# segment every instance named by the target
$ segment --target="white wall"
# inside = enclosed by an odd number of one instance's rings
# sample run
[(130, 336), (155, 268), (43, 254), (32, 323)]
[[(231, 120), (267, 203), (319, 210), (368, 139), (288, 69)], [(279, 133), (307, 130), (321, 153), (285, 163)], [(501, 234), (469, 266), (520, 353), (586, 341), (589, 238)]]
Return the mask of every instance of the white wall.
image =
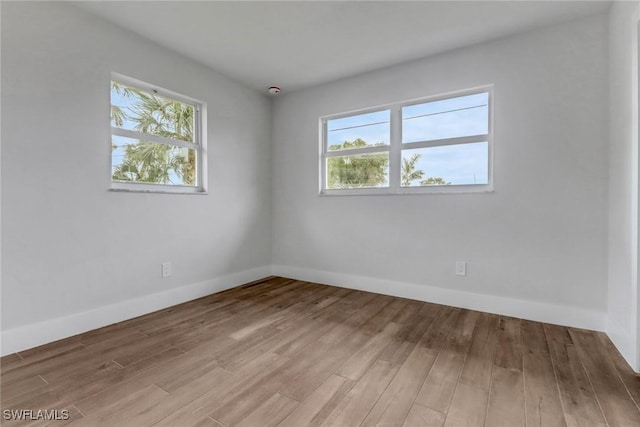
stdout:
[[(273, 146), (273, 272), (306, 279), (572, 325), (603, 329), (607, 294), (608, 137), (607, 16), (597, 16), (463, 49), (282, 96), (274, 102)], [(318, 120), (320, 116), (488, 84), (495, 83), (495, 192), (490, 194), (318, 197)], [(467, 277), (454, 276), (455, 260), (468, 261)]]
[[(43, 343), (275, 273), (306, 279), (601, 330), (616, 323), (632, 328), (636, 316), (631, 299), (633, 252), (627, 233), (637, 221), (637, 196), (627, 178), (638, 168), (629, 162), (629, 139), (611, 127), (614, 141), (609, 164), (608, 21), (602, 15), (452, 52), (282, 96), (271, 107), (269, 99), (183, 57), (66, 4), (2, 2), (2, 76), (2, 355)], [(354, 197), (318, 197), (318, 116), (482, 85), (495, 83), (495, 192), (490, 194)], [(209, 196), (109, 193), (109, 77), (113, 70), (208, 102)], [(626, 85), (615, 89), (616, 78), (628, 82), (628, 48), (616, 45), (631, 29), (615, 30), (630, 6), (615, 6), (611, 19), (611, 97), (624, 97)], [(468, 261), (468, 277), (457, 277), (452, 273), (455, 260)], [(160, 262), (174, 261), (174, 277), (160, 279)], [(629, 118), (628, 104), (613, 102), (610, 113)]]
[[(2, 60), (2, 354), (7, 353), (86, 330), (269, 275), (271, 259), (270, 183), (271, 179), (271, 110), (270, 99), (175, 53), (64, 3), (3, 2), (1, 28)], [(112, 70), (208, 102), (209, 195), (173, 195), (109, 192), (110, 142), (109, 113), (109, 83)], [(160, 263), (173, 261), (173, 277), (160, 279)]]
[(609, 230), (609, 264), (607, 330), (608, 334), (627, 360), (636, 370), (640, 370), (640, 340), (638, 324), (638, 247), (638, 60), (638, 23), (640, 7), (638, 2), (615, 2), (610, 12), (610, 138)]

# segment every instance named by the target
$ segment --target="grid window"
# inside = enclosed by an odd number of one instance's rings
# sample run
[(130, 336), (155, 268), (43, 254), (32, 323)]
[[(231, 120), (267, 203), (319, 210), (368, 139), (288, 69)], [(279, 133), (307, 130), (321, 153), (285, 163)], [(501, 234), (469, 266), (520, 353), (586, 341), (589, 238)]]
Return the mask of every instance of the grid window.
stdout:
[(454, 94), (393, 104), (374, 110), (331, 116), (322, 118), (321, 194), (366, 194), (467, 192), (488, 191), (492, 190), (492, 174), (491, 87), (484, 87)]
[(115, 190), (190, 193), (202, 193), (206, 191), (204, 170), (205, 166), (203, 132), (202, 126), (203, 104), (192, 99), (121, 76), (113, 76), (111, 83), (111, 187)]

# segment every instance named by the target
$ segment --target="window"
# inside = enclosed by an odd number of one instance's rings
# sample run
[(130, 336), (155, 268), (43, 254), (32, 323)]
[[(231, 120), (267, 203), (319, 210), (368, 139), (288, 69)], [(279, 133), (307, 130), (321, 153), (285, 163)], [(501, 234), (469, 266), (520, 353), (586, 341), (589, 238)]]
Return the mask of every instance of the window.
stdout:
[(431, 98), (398, 103), (354, 113), (322, 117), (321, 194), (367, 194), (467, 192), (490, 191), (492, 187), (491, 152), (492, 148), (491, 109), (491, 87), (485, 87)]
[(113, 75), (111, 84), (111, 189), (116, 190), (187, 193), (206, 193), (205, 158), (205, 150), (203, 126), (204, 104), (186, 97), (126, 77)]

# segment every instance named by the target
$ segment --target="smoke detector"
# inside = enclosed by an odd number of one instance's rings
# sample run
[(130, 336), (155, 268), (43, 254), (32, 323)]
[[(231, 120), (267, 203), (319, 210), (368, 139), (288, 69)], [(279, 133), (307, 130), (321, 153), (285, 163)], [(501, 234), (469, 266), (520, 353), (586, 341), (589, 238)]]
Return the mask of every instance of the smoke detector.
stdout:
[(274, 86), (272, 86), (268, 88), (268, 92), (272, 95), (276, 95), (280, 93), (281, 90), (280, 87)]

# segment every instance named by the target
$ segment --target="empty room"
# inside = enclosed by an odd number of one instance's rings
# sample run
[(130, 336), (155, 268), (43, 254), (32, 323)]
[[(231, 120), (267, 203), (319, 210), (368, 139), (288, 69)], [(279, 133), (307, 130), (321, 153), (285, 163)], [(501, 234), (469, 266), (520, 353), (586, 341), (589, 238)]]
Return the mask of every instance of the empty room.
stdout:
[(10, 426), (368, 426), (640, 427), (639, 163), (638, 135), (640, 1), (0, 1), (1, 140), (0, 424)]

